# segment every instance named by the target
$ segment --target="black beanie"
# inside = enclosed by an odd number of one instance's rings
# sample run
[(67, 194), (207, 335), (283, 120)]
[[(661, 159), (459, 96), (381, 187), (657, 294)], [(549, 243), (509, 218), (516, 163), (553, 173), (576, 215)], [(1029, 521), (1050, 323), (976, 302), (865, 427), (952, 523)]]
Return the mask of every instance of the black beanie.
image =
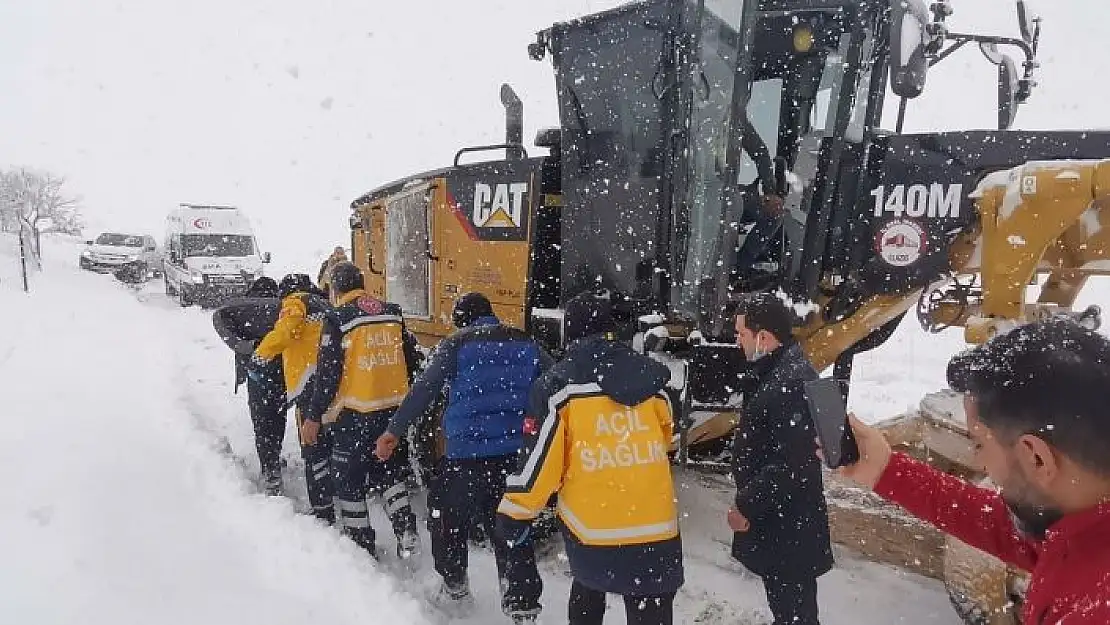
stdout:
[(294, 293), (299, 292), (309, 293), (316, 291), (310, 277), (305, 274), (288, 274), (280, 281), (279, 288), (280, 297), (284, 298)]
[(337, 294), (341, 296), (353, 291), (365, 288), (365, 283), (364, 274), (358, 266), (351, 262), (347, 261), (343, 261), (336, 264), (332, 269), (330, 275), (331, 286)]
[(611, 302), (592, 293), (587, 292), (578, 295), (567, 302), (564, 308), (563, 330), (564, 334), (564, 341), (568, 343), (587, 336), (615, 330), (615, 323), (613, 319)]
[(252, 297), (279, 297), (279, 291), (278, 284), (270, 277), (263, 276), (256, 279), (248, 288), (246, 295)]
[(490, 301), (482, 294), (478, 292), (470, 292), (461, 296), (455, 303), (452, 316), (454, 325), (458, 328), (464, 328), (470, 325), (480, 318), (495, 316)]

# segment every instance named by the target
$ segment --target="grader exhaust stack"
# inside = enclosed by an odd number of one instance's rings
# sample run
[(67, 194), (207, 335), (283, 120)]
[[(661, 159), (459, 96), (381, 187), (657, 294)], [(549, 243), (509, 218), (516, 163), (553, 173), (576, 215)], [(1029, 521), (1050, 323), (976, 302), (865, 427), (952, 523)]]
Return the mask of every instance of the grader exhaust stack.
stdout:
[(506, 153), (506, 160), (517, 160), (523, 158), (523, 152), (519, 146), (523, 146), (523, 103), (509, 84), (505, 83), (501, 85), (500, 94), (501, 101), (505, 109), (506, 123), (505, 135)]

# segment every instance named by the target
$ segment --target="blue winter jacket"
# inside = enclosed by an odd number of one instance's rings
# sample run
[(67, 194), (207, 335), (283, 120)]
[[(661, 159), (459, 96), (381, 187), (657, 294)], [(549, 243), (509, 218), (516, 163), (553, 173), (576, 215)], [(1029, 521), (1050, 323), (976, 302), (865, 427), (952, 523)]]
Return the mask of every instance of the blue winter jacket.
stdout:
[(449, 387), (448, 404), (443, 416), (443, 428), (446, 440), (446, 457), (453, 459), (481, 458), (516, 454), (523, 446), (523, 425), (530, 389), (536, 378), (553, 363), (551, 357), (524, 332), (501, 324), (497, 318), (491, 316), (481, 318), (440, 342), (431, 356), (427, 367), (415, 382), (409, 393), (390, 421), (388, 431), (402, 439), (411, 424), (425, 415), (444, 386)]

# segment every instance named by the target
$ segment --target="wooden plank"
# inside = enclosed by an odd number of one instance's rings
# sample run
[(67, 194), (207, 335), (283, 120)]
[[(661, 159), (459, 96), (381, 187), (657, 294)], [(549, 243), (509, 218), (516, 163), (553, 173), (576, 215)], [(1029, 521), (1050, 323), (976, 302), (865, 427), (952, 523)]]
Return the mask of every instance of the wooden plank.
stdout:
[(944, 535), (930, 525), (913, 517), (900, 508), (871, 493), (844, 481), (832, 474), (825, 476), (830, 528), (832, 540), (869, 560), (903, 568), (934, 579), (944, 580)]
[(957, 465), (965, 472), (974, 473), (980, 472), (974, 459), (974, 452), (969, 438), (950, 429), (943, 427), (939, 427), (930, 423), (924, 429), (922, 444), (929, 454), (937, 455), (946, 460)]

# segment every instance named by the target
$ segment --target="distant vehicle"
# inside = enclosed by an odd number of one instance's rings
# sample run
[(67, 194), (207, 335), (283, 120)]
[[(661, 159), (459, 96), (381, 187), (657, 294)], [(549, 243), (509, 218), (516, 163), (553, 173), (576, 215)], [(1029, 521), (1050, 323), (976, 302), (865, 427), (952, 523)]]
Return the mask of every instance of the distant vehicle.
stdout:
[(116, 273), (122, 269), (126, 269), (130, 275), (141, 276), (144, 281), (150, 277), (160, 277), (163, 272), (162, 256), (153, 237), (148, 235), (140, 235), (111, 232), (103, 232), (96, 239), (86, 241), (86, 248), (82, 251), (79, 262), (81, 269), (103, 273)]
[(263, 274), (263, 265), (270, 262), (270, 253), (260, 253), (249, 219), (241, 210), (235, 207), (182, 204), (168, 215), (165, 244), (166, 254), (164, 278), (167, 295), (176, 297), (182, 307), (194, 304), (214, 307), (229, 297), (243, 293), (252, 281)]

